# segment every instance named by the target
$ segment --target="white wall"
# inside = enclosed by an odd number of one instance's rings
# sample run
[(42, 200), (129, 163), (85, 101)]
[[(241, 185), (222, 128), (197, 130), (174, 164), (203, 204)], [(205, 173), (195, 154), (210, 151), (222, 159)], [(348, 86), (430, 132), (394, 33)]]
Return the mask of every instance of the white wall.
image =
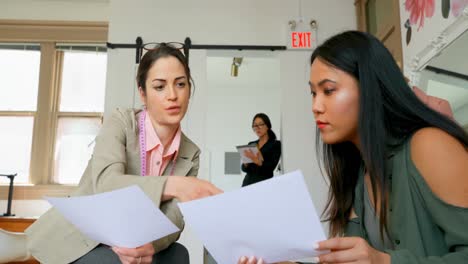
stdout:
[(281, 54), (280, 61), (282, 95), (282, 123), (283, 159), (285, 173), (300, 169), (303, 173), (309, 189), (309, 192), (317, 210), (321, 213), (326, 203), (328, 188), (323, 176), (320, 173), (316, 156), (315, 141), (316, 129), (312, 112), (312, 100), (308, 85), (310, 65), (310, 52), (290, 52)]
[[(124, 0), (112, 0), (110, 8), (110, 24), (109, 41), (119, 43), (135, 43), (136, 36), (141, 36), (144, 42), (161, 42), (176, 41), (183, 42), (186, 37), (190, 37), (193, 44), (272, 45), (286, 45), (287, 21), (299, 17), (298, 1), (270, 0), (253, 0), (224, 1), (214, 0), (186, 1), (178, 0), (169, 2), (149, 0), (128, 1)], [(325, 6), (324, 1), (302, 1), (302, 14), (305, 19), (315, 18), (318, 22), (318, 40), (321, 41), (325, 38), (344, 29), (356, 29), (354, 5), (352, 0), (327, 0)], [(106, 95), (106, 113), (118, 106), (133, 106), (133, 98), (134, 76), (121, 74), (125, 72), (134, 72), (135, 51), (117, 50), (109, 53), (108, 82), (108, 91)], [(191, 58), (191, 66), (194, 67), (196, 63)]]
[(209, 156), (210, 170), (209, 178), (211, 182), (226, 191), (240, 188), (245, 173), (224, 175), (224, 152), (236, 152), (235, 146), (245, 144), (258, 138), (251, 128), (252, 117), (257, 113), (262, 112), (268, 115), (272, 124), (272, 128), (280, 139), (280, 78), (279, 60), (276, 53), (270, 52), (265, 54), (269, 57), (244, 57), (237, 77), (230, 76), (232, 57), (208, 57), (207, 65), (208, 89), (206, 121), (206, 146), (204, 152)]
[(108, 21), (109, 7), (109, 0), (83, 0), (79, 1), (67, 0), (0, 0), (0, 19), (19, 19), (38, 20), (89, 21)]
[[(298, 7), (299, 1), (269, 0), (254, 0), (222, 1), (214, 0), (184, 1), (178, 0), (170, 2), (147, 0), (126, 1), (122, 0), (112, 0), (110, 8), (110, 23), (109, 42), (134, 43), (137, 36), (141, 36), (145, 42), (155, 42), (184, 41), (185, 37), (190, 37), (193, 44), (268, 45), (286, 45), (287, 22), (291, 19), (296, 19), (299, 15)], [(286, 172), (301, 168), (306, 177), (309, 189), (317, 209), (322, 211), (328, 189), (318, 171), (315, 160), (313, 117), (311, 111), (311, 99), (307, 92), (308, 70), (308, 60), (311, 52), (284, 51), (279, 53), (280, 65), (281, 109), (284, 168)], [(109, 60), (107, 81), (106, 108), (107, 113), (116, 107), (133, 107), (135, 99), (134, 93), (135, 51), (121, 50), (109, 51)], [(329, 0), (325, 1), (302, 1), (302, 13), (305, 18), (315, 18), (318, 22), (318, 38), (319, 42), (342, 30), (356, 28), (354, 1)], [(192, 50), (190, 56), (190, 64), (197, 87), (195, 96), (191, 101), (191, 109), (186, 121), (192, 125), (184, 127), (185, 131), (203, 149), (207, 142), (207, 132), (203, 126), (207, 122), (202, 112), (208, 110), (204, 96), (208, 96), (203, 85), (208, 85), (206, 69), (207, 60), (202, 51)], [(200, 246), (196, 244), (197, 239), (185, 234), (182, 239), (190, 239), (191, 243), (185, 243), (191, 250), (192, 263), (201, 263), (201, 252), (195, 252)], [(202, 156), (201, 178), (206, 178), (207, 166), (206, 156)]]
[[(126, 1), (122, 0), (112, 0), (110, 8), (110, 23), (109, 42), (134, 43), (137, 36), (141, 36), (145, 42), (183, 41), (187, 37), (191, 38), (193, 44), (286, 45), (287, 20), (299, 18), (298, 1), (266, 0), (258, 0), (220, 1), (216, 0), (184, 1), (180, 0), (169, 2), (149, 0)], [(281, 94), (283, 155), (285, 170), (302, 169), (307, 176), (310, 190), (319, 209), (323, 206), (325, 193), (321, 176), (312, 176), (318, 174), (315, 158), (313, 119), (311, 112), (311, 99), (308, 95), (307, 86), (310, 51), (286, 51), (278, 52), (280, 59), (280, 72)], [(106, 112), (110, 111), (116, 107), (134, 107), (135, 95), (134, 75), (135, 69), (134, 61), (135, 54), (133, 50), (110, 50), (109, 55), (106, 101)], [(356, 29), (355, 11), (353, 1), (328, 0), (325, 5), (323, 1), (301, 1), (303, 18), (315, 18), (318, 22), (318, 41), (320, 42), (334, 34), (346, 29)], [(186, 118), (191, 125), (184, 130), (202, 147), (206, 142), (201, 124), (205, 123), (204, 116), (199, 111), (207, 111), (203, 96), (207, 96), (202, 86), (207, 85), (206, 58), (199, 50), (192, 50), (190, 54), (190, 62), (197, 88), (195, 96), (190, 102), (193, 108)]]

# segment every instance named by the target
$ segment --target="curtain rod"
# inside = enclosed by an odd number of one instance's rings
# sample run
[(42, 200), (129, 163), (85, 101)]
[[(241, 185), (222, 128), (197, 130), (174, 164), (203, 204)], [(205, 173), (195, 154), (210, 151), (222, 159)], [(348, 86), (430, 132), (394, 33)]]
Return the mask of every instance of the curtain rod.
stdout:
[[(184, 42), (187, 52), (186, 56), (188, 60), (188, 50), (193, 49), (203, 49), (226, 50), (268, 50), (272, 51), (279, 50), (286, 50), (286, 46), (281, 46), (259, 45), (216, 45), (196, 44), (192, 44), (191, 40), (188, 36)], [(128, 48), (136, 48), (136, 63), (139, 63), (140, 58), (142, 54), (143, 41), (141, 37), (137, 37), (135, 43), (136, 44), (131, 44), (113, 43), (107, 42), (106, 46), (111, 49)]]

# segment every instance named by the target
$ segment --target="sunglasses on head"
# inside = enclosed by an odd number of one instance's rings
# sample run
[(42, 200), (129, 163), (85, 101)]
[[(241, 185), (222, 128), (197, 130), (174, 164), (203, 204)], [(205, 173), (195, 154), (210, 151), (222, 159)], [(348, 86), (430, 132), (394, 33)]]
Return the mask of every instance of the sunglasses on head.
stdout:
[[(182, 52), (186, 59), (188, 64), (189, 51), (188, 47), (183, 43), (177, 42), (149, 42), (151, 43), (146, 43), (141, 46), (142, 49), (148, 51), (156, 50), (160, 48), (161, 47), (168, 47), (176, 49), (182, 51)], [(142, 54), (143, 55), (141, 51), (140, 61), (141, 59)]]

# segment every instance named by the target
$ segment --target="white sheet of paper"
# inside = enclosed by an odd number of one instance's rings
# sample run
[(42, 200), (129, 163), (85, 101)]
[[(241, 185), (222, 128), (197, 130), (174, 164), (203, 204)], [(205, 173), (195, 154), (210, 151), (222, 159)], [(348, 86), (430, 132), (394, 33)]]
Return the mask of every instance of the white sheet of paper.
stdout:
[(309, 194), (301, 172), (297, 171), (251, 185), (237, 190), (206, 198), (183, 203), (178, 203), (186, 222), (192, 228), (214, 258), (218, 263), (235, 264), (241, 256), (255, 256), (263, 258), (268, 263), (290, 260), (300, 259), (317, 256), (318, 252), (313, 250), (314, 243), (326, 239), (318, 216)]
[(128, 187), (108, 192), (93, 195), (65, 198), (44, 197), (47, 201), (59, 211), (63, 216), (89, 238), (95, 241), (111, 246), (117, 246), (131, 248), (135, 248), (163, 237), (178, 231), (178, 227), (173, 224), (138, 186), (133, 185)]
[(236, 146), (237, 149), (241, 157), (241, 163), (253, 163), (253, 161), (245, 155), (245, 151), (250, 150), (252, 151), (254, 155), (257, 155), (258, 151), (259, 152), (258, 148), (254, 145), (244, 145), (242, 146)]

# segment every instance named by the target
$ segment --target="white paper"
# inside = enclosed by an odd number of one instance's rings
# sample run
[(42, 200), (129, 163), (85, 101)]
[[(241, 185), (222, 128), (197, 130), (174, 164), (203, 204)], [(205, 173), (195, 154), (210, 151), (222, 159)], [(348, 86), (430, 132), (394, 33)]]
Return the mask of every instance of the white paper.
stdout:
[(135, 248), (163, 237), (178, 231), (179, 230), (160, 210), (138, 186), (134, 185), (132, 186), (108, 192), (87, 196), (83, 196), (67, 198), (62, 198), (44, 197), (53, 206), (70, 222), (89, 238), (97, 242), (111, 246), (115, 246), (131, 248)]
[(259, 151), (256, 145), (244, 145), (242, 146), (236, 146), (237, 149), (241, 157), (241, 163), (253, 163), (253, 161), (245, 155), (245, 151), (250, 150), (251, 150), (254, 155), (257, 155)]
[(317, 256), (319, 252), (312, 249), (315, 243), (326, 239), (320, 221), (310, 197), (301, 172), (296, 171), (291, 173), (276, 177), (237, 190), (214, 196), (179, 204), (187, 224), (192, 228), (214, 258), (218, 263), (229, 264), (237, 263), (240, 256), (256, 256), (262, 258), (268, 263), (290, 260), (300, 259)]

